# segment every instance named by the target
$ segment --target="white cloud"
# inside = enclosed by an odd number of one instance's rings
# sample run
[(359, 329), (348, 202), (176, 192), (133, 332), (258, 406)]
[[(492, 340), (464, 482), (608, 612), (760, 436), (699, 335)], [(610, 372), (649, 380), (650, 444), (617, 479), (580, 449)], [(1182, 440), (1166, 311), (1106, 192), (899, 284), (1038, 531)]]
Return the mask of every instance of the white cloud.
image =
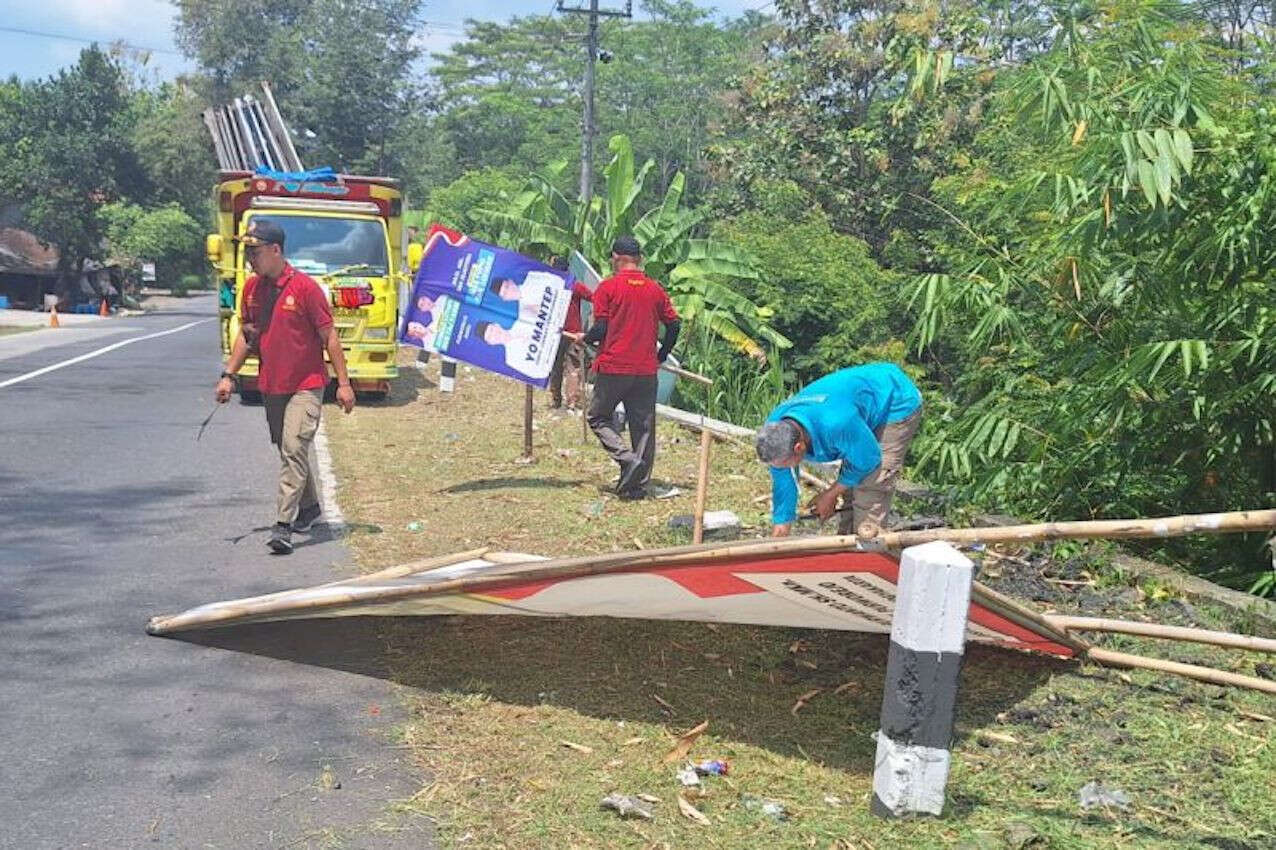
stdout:
[(37, 16), (32, 14), (32, 22), (36, 21), (68, 34), (111, 41), (120, 39), (153, 47), (170, 48), (172, 43), (172, 27), (177, 9), (167, 0), (44, 0)]

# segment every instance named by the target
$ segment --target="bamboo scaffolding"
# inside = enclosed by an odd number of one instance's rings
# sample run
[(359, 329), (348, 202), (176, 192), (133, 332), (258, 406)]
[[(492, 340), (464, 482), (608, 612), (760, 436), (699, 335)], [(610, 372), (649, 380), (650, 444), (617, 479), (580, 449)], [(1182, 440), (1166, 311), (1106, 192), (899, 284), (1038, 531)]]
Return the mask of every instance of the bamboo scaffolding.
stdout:
[(1170, 673), (1218, 685), (1242, 687), (1276, 695), (1276, 682), (1201, 666), (1123, 653), (1096, 647), (1090, 647), (1085, 654), (1088, 659), (1105, 666), (1141, 669)]
[(1059, 615), (1046, 615), (1045, 620), (1055, 627), (1068, 631), (1093, 631), (1126, 634), (1205, 644), (1270, 653), (1276, 653), (1276, 640), (1235, 633), (1113, 619)]

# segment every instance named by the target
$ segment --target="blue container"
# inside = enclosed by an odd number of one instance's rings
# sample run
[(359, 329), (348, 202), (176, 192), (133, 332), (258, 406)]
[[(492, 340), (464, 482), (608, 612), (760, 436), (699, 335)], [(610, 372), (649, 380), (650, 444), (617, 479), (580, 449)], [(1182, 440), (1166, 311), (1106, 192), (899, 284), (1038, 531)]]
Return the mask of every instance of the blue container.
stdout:
[[(657, 390), (657, 402), (660, 404), (668, 405), (678, 377), (672, 373), (662, 369), (657, 372), (658, 381)], [(672, 354), (667, 357), (666, 361), (669, 365), (677, 367), (681, 365), (677, 359)]]
[(10, 307), (10, 303), (8, 297), (0, 294), (0, 309), (7, 309)]

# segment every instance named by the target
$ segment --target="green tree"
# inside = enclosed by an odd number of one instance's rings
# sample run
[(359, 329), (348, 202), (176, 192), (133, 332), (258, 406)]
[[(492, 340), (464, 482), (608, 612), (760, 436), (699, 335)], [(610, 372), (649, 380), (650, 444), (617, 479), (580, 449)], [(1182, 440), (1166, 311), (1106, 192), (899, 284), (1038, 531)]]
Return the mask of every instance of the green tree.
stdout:
[(818, 4), (781, 0), (760, 61), (741, 80), (729, 126), (736, 134), (711, 148), (717, 182), (714, 201), (729, 214), (748, 207), (752, 183), (783, 179), (795, 181), (827, 211), (836, 230), (863, 238), (880, 258), (929, 264), (925, 254), (887, 251), (896, 234), (926, 230), (934, 213), (926, 204), (934, 179), (963, 170), (969, 165), (969, 145), (984, 120), (985, 104), (1000, 68), (1035, 51), (1048, 24), (1030, 3), (921, 0), (834, 0)]
[(447, 185), (438, 187), (431, 192), (424, 208), (424, 222), (440, 224), (478, 238), (493, 239), (496, 235), (488, 231), (486, 217), (481, 210), (502, 205), (518, 194), (527, 180), (500, 169), (488, 168), (468, 173)]
[(1051, 515), (1117, 516), (1247, 507), (1272, 500), (1276, 486), (1273, 452), (1276, 334), (1271, 320), (1273, 183), (1276, 143), (1267, 124), (1269, 68), (1261, 50), (1235, 57), (1195, 6), (1114, 1), (1086, 15), (1061, 16), (1050, 50), (1002, 82), (989, 110), (996, 116), (980, 139), (981, 154), (966, 175), (951, 178), (938, 191), (937, 219), (949, 224), (934, 240), (945, 271), (919, 278), (914, 296), (919, 350), (942, 366), (950, 385), (943, 427), (929, 430), (920, 443), (920, 465), (933, 477), (960, 482), (967, 496), (1024, 512)]
[(164, 84), (154, 91), (138, 91), (132, 98), (137, 117), (131, 142), (146, 179), (146, 186), (133, 188), (129, 193), (137, 201), (148, 204), (176, 203), (190, 216), (201, 221), (209, 219), (211, 189), (216, 179), (216, 163), (208, 133), (201, 117), (202, 106), (192, 91), (182, 84)]
[[(467, 21), (466, 37), (438, 56), (430, 74), (438, 108), (435, 127), (456, 154), (457, 173), (488, 167), (509, 168), (519, 172), (538, 171), (561, 159), (567, 163), (559, 189), (574, 187), (579, 164), (582, 111), (581, 92), (584, 58), (578, 16), (520, 16), (506, 23)], [(706, 172), (703, 152), (713, 125), (725, 116), (730, 79), (745, 68), (759, 18), (753, 16), (721, 26), (711, 21), (708, 11), (682, 1), (653, 0), (643, 5), (651, 19), (602, 23), (600, 44), (615, 58), (597, 65), (595, 124), (600, 138), (627, 134), (639, 158), (654, 160), (656, 171), (646, 187), (651, 202), (663, 196), (675, 174), (682, 173), (693, 198), (703, 189)]]
[(122, 186), (136, 185), (140, 178), (130, 139), (132, 130), (130, 102), (119, 67), (101, 50), (93, 46), (82, 51), (76, 64), (53, 77), (24, 84), (9, 81), (0, 100), (0, 181), (8, 200), (21, 206), (23, 223), (36, 235), (59, 248), (59, 270), (64, 274), (81, 269), (86, 259), (99, 259), (104, 255), (103, 230), (96, 212), (106, 203), (122, 194)]
[(157, 285), (171, 287), (185, 276), (202, 272), (206, 269), (203, 254), (204, 228), (175, 203), (147, 210), (133, 204), (118, 202), (104, 206), (99, 212), (111, 250), (112, 258), (124, 265), (137, 269), (145, 262), (155, 262)]
[(407, 165), (392, 155), (401, 148), (399, 135), (413, 126), (408, 117), (421, 106), (411, 66), (419, 54), (411, 39), (421, 0), (289, 0), (279, 3), (256, 0), (174, 0), (178, 10), (176, 26), (179, 46), (200, 65), (204, 99), (215, 104), (255, 89), (259, 80), (270, 80), (303, 161), (310, 165), (328, 164), (345, 171), (400, 175)]

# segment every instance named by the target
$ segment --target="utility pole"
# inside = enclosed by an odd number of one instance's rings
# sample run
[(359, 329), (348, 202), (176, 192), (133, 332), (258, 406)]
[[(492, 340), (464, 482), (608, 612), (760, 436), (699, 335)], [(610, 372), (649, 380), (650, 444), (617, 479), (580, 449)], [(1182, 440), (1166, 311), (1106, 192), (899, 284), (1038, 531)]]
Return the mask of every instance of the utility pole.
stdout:
[[(594, 120), (595, 64), (599, 57), (598, 34), (599, 17), (632, 17), (632, 0), (627, 0), (624, 11), (600, 9), (598, 0), (589, 0), (589, 8), (564, 6), (563, 0), (558, 0), (557, 8), (559, 12), (589, 15), (587, 41), (587, 61), (584, 79), (584, 116), (582, 132), (582, 154), (579, 196), (586, 211), (592, 199), (592, 166), (593, 160)], [(609, 55), (603, 57), (603, 61), (610, 61)]]

